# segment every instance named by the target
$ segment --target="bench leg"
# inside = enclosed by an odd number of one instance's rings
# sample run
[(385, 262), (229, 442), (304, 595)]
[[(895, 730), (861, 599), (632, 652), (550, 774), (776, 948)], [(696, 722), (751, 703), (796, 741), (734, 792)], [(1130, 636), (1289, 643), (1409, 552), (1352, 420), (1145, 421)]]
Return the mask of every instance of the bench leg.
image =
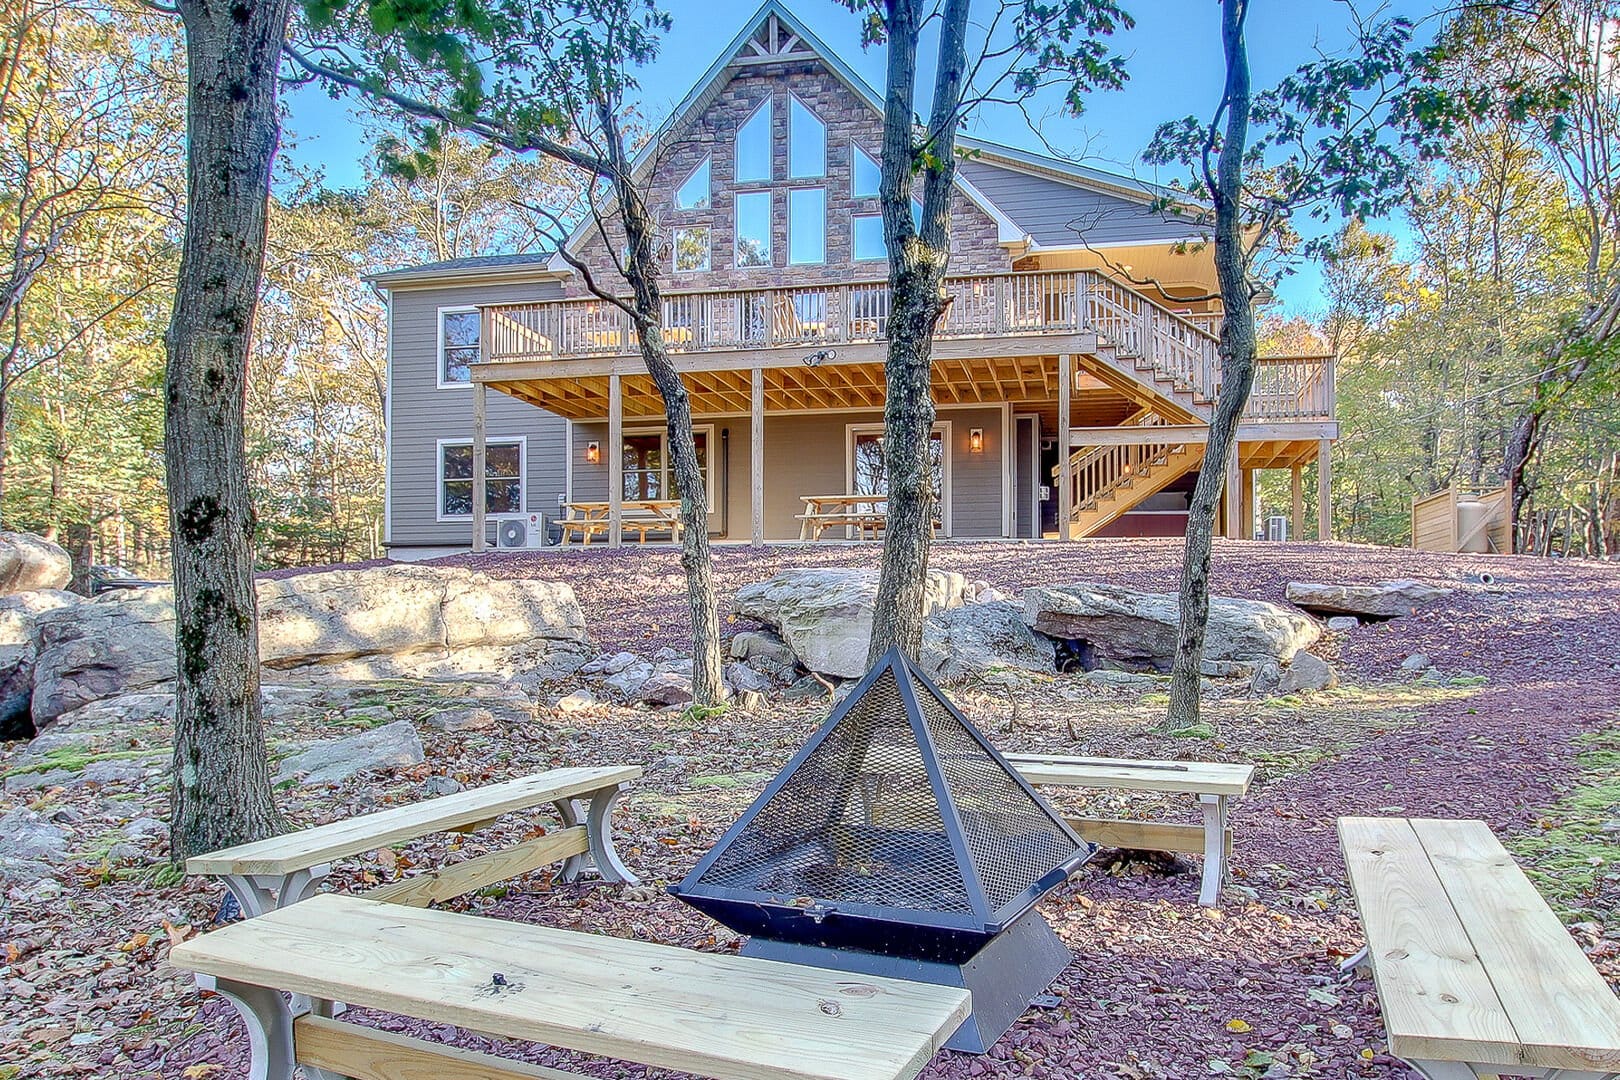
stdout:
[(1203, 812), (1205, 839), (1204, 865), (1199, 900), (1201, 906), (1215, 906), (1219, 904), (1220, 889), (1228, 873), (1226, 846), (1225, 841), (1228, 813), (1226, 796), (1216, 795), (1199, 795), (1199, 799)]
[(200, 988), (216, 992), (231, 1002), (244, 1021), (249, 1037), (251, 1052), (248, 1080), (292, 1080), (295, 1061), (293, 1034), (293, 1010), (279, 991), (198, 974), (195, 979)]
[(285, 875), (223, 875), (223, 882), (236, 899), (246, 917), (252, 918), (306, 899), (330, 872), (330, 864), (319, 865)]
[[(580, 825), (582, 821), (578, 801), (571, 799), (558, 799), (553, 804), (564, 829)], [(583, 853), (567, 856), (563, 862), (558, 876), (565, 882), (576, 881), (584, 867), (585, 857)]]
[(620, 860), (612, 844), (611, 827), (612, 808), (622, 793), (621, 787), (615, 786), (591, 792), (587, 797), (589, 801), (586, 825), (590, 852), (594, 863), (603, 880), (611, 883), (635, 884), (638, 879)]

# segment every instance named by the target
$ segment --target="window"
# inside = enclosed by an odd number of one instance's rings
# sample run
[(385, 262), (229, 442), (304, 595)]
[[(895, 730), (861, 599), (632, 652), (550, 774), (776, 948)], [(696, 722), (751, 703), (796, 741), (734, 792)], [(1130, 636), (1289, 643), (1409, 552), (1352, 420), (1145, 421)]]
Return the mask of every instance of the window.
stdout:
[[(622, 442), (622, 496), (627, 501), (670, 500), (679, 498), (680, 494), (667, 447), (667, 432), (664, 428), (632, 430), (626, 433)], [(713, 509), (714, 495), (708, 453), (712, 426), (693, 428), (700, 471), (703, 477), (709, 507)]]
[(880, 195), (881, 171), (878, 161), (859, 147), (852, 144), (851, 193), (853, 197), (866, 197)]
[(439, 364), (438, 383), (440, 387), (470, 385), (469, 366), (479, 361), (480, 315), (476, 308), (439, 308)]
[(826, 171), (826, 128), (816, 115), (796, 98), (790, 95), (789, 100), (789, 176), (796, 178), (810, 178), (824, 176)]
[(705, 271), (710, 269), (710, 229), (704, 226), (678, 228), (674, 230), (673, 270), (677, 272)]
[(767, 99), (738, 130), (735, 142), (735, 177), (736, 182), (768, 181), (772, 179), (772, 148), (771, 144), (772, 112), (771, 100)]
[[(524, 512), (525, 439), (486, 441), (485, 460), (485, 514), (516, 514)], [(440, 441), (439, 445), (439, 519), (470, 518), (473, 508), (473, 447), (471, 442)]]
[(887, 259), (887, 252), (882, 215), (861, 215), (852, 217), (852, 256), (855, 261)]
[(771, 266), (772, 261), (771, 238), (771, 192), (750, 192), (738, 194), (735, 199), (735, 229), (736, 237), (735, 266), (739, 268)]
[(677, 190), (675, 196), (675, 205), (677, 209), (706, 209), (710, 206), (711, 188), (710, 174), (712, 158), (706, 156), (703, 160)]
[[(888, 490), (883, 443), (884, 432), (882, 425), (850, 425), (847, 429), (849, 438), (848, 457), (850, 492), (857, 495), (886, 495)], [(942, 421), (934, 426), (929, 441), (928, 450), (937, 502), (936, 511), (945, 534), (950, 535), (950, 464), (947, 452), (950, 436), (950, 424)]]
[(824, 188), (803, 188), (789, 190), (789, 262), (795, 264), (818, 264), (825, 262), (826, 232), (826, 202)]

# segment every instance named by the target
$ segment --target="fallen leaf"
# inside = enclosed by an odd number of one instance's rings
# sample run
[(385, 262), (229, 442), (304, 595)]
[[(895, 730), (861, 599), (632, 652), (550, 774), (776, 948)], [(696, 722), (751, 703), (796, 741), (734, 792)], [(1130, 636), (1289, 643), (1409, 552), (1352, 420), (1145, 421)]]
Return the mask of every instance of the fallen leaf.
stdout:
[(1242, 1019), (1234, 1018), (1226, 1022), (1225, 1028), (1230, 1032), (1242, 1034), (1252, 1031), (1251, 1025)]
[(223, 1069), (223, 1065), (216, 1063), (200, 1063), (186, 1067), (181, 1074), (183, 1080), (202, 1080)]

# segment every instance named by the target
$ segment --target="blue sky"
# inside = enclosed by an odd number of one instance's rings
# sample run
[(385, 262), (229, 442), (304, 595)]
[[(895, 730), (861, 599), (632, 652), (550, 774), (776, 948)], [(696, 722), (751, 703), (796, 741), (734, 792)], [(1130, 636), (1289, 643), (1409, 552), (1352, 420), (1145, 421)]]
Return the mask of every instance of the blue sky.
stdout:
[[(1142, 165), (1139, 156), (1159, 122), (1188, 115), (1208, 116), (1218, 98), (1223, 77), (1218, 32), (1219, 7), (1216, 0), (1123, 0), (1138, 24), (1112, 41), (1125, 58), (1130, 79), (1124, 90), (1092, 94), (1083, 117), (1073, 118), (1046, 107), (1037, 112), (1038, 134), (1022, 114), (1009, 109), (989, 109), (970, 130), (979, 137), (1039, 152), (1045, 143), (1100, 168), (1163, 182), (1176, 174)], [(758, 7), (758, 0), (665, 0), (674, 22), (659, 59), (641, 74), (643, 109), (654, 121), (667, 114)], [(1349, 10), (1341, 0), (1256, 0), (1249, 16), (1248, 43), (1255, 86), (1266, 87), (1321, 49), (1333, 51), (1348, 41)], [(365, 148), (350, 102), (334, 101), (318, 88), (305, 87), (287, 95), (289, 144), (284, 152), (291, 164), (320, 167), (331, 186), (357, 184)], [(830, 0), (787, 0), (789, 6), (825, 43), (877, 88), (883, 84), (883, 51), (861, 49), (857, 19), (846, 9)], [(1320, 276), (1312, 266), (1284, 282), (1279, 295), (1289, 313), (1318, 314)], [(1384, 12), (1421, 19), (1433, 6), (1406, 0), (1390, 0)]]

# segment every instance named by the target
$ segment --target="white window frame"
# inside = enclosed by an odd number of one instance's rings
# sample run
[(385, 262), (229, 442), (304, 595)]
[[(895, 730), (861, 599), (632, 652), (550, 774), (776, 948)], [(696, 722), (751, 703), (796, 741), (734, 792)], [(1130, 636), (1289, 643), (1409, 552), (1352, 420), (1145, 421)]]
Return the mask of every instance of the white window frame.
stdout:
[[(708, 512), (713, 513), (715, 508), (716, 470), (716, 454), (718, 450), (714, 424), (693, 424), (693, 433), (704, 435), (708, 456), (708, 464), (705, 477), (705, 490)], [(651, 435), (655, 434), (659, 436), (661, 447), (661, 457), (664, 463), (663, 483), (665, 490), (669, 490), (669, 479), (672, 472), (667, 425), (624, 427), (621, 437)], [(620, 452), (622, 459), (622, 442)]]
[[(436, 522), (471, 522), (473, 514), (459, 515), (447, 515), (444, 509), (444, 449), (448, 446), (472, 446), (474, 441), (471, 437), (437, 439), (435, 451), (435, 473), (436, 477), (435, 494)], [(519, 465), (520, 507), (517, 514), (527, 515), (527, 497), (529, 492), (527, 469), (528, 460), (526, 435), (485, 437), (486, 452), (489, 445), (517, 444), (519, 449)], [(491, 514), (489, 518), (504, 516)]]
[[(881, 163), (879, 159), (868, 153), (855, 141), (851, 139), (850, 172), (849, 189), (851, 198), (875, 198), (881, 195)], [(879, 190), (866, 193), (860, 192), (856, 186), (857, 164), (857, 154), (865, 157), (872, 162), (879, 172)]]
[[(436, 308), (435, 326), (436, 342), (436, 384), (439, 389), (470, 389), (472, 385), (471, 379), (464, 382), (445, 379), (445, 338), (444, 317), (449, 314), (458, 314), (478, 311), (477, 305), (447, 305)], [(482, 325), (480, 325), (480, 346), (482, 343)]]
[[(787, 190), (787, 264), (794, 266), (810, 266), (825, 265), (827, 261), (827, 204), (826, 189), (822, 187), (794, 187)], [(819, 192), (821, 196), (821, 252), (819, 258), (812, 260), (795, 260), (794, 255), (794, 219), (793, 208), (794, 196), (806, 192)]]
[(886, 248), (886, 237), (883, 237), (885, 248), (884, 252), (880, 255), (875, 256), (858, 254), (857, 250), (856, 223), (861, 220), (870, 219), (877, 219), (881, 233), (883, 228), (881, 212), (876, 214), (852, 214), (850, 220), (850, 257), (852, 262), (871, 262), (886, 261), (888, 256)]
[[(942, 467), (943, 489), (940, 495), (941, 531), (946, 538), (952, 537), (952, 462), (954, 451), (952, 440), (952, 421), (942, 420), (934, 423), (930, 431), (930, 437), (937, 432), (942, 436)], [(854, 482), (854, 449), (856, 437), (863, 434), (884, 434), (886, 426), (882, 423), (851, 423), (845, 425), (846, 481), (846, 491), (853, 495)]]
[[(712, 226), (705, 224), (699, 225), (675, 226), (672, 231), (671, 256), (671, 272), (675, 274), (687, 274), (707, 272), (712, 268), (712, 253), (713, 233)], [(681, 233), (700, 230), (708, 234), (708, 239), (704, 247), (704, 261), (700, 267), (690, 268), (683, 268), (678, 265), (679, 249), (679, 238)]]
[[(769, 188), (735, 191), (733, 198), (732, 228), (733, 236), (733, 269), (748, 271), (753, 270), (766, 270), (775, 266), (774, 229), (774, 188)], [(767, 209), (766, 220), (766, 261), (762, 264), (743, 265), (739, 260), (741, 235), (739, 202), (746, 196), (762, 195), (766, 197)]]
[[(708, 154), (688, 172), (683, 180), (676, 186), (672, 195), (672, 201), (675, 211), (698, 211), (712, 208), (713, 198), (712, 154)], [(680, 193), (695, 177), (698, 171), (705, 168), (709, 169), (709, 182), (701, 203), (690, 206), (683, 206), (680, 201)]]
[[(787, 170), (789, 179), (824, 179), (828, 172), (828, 139), (829, 131), (827, 122), (821, 117), (795, 94), (788, 92), (789, 100), (787, 114), (788, 123)], [(813, 173), (795, 173), (793, 166), (793, 108), (795, 103), (820, 125), (822, 147), (818, 171)]]
[[(774, 182), (774, 94), (766, 96), (737, 127), (732, 139), (733, 173), (732, 180), (734, 184), (768, 184)], [(771, 115), (766, 118), (766, 141), (767, 161), (766, 176), (743, 178), (739, 175), (740, 155), (738, 151), (738, 143), (743, 130), (750, 126), (758, 116), (761, 110), (771, 110)]]

